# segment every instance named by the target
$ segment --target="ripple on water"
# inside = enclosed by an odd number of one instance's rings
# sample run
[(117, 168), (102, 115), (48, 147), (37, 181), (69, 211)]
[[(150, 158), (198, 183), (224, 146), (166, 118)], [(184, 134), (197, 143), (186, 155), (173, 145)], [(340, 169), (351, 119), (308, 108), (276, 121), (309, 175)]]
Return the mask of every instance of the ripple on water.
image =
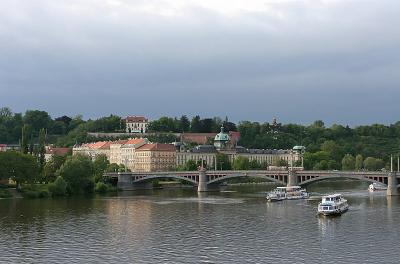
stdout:
[(216, 196), (167, 198), (146, 196), (104, 199), (52, 200), (37, 202), (27, 200), (0, 202), (0, 259), (0, 263), (185, 263), (397, 263), (397, 257), (400, 210), (400, 202), (398, 198), (389, 198), (379, 195), (349, 195), (350, 210), (341, 216), (334, 218), (323, 218), (315, 217), (317, 201), (285, 201), (281, 203), (266, 203), (264, 198), (228, 198)]

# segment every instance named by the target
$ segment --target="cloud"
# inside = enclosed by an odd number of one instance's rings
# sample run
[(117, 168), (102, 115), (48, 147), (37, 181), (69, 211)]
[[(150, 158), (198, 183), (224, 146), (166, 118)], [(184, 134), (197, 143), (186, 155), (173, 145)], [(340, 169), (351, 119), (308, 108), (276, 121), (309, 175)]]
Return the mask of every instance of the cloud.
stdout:
[[(316, 0), (195, 1), (150, 0), (144, 1), (113, 0), (101, 1), (89, 0), (31, 1), (16, 0), (0, 2), (0, 101), (0, 105), (8, 105), (17, 111), (41, 107), (54, 115), (83, 113), (88, 118), (110, 113), (123, 114), (134, 114), (138, 112), (149, 116), (193, 114), (230, 116), (234, 120), (248, 119), (269, 120), (275, 115), (287, 122), (310, 122), (315, 119), (353, 124), (372, 122), (393, 122), (394, 98), (399, 97), (397, 73), (400, 69), (400, 56), (397, 50), (400, 40), (397, 28), (400, 20), (396, 12), (400, 7), (399, 1), (345, 0)], [(29, 98), (20, 99), (27, 93)], [(321, 110), (315, 111), (316, 104)], [(349, 113), (361, 113), (356, 116)]]

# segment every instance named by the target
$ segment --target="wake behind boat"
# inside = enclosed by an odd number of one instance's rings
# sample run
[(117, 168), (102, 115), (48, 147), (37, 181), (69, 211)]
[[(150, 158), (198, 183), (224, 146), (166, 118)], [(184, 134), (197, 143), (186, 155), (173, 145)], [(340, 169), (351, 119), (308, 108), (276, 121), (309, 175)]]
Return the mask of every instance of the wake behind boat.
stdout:
[(340, 215), (348, 210), (349, 207), (346, 199), (343, 198), (341, 194), (334, 194), (332, 195), (324, 196), (318, 206), (318, 214), (321, 214), (326, 216), (329, 215)]
[(303, 189), (299, 186), (293, 186), (289, 187), (278, 187), (273, 191), (267, 194), (267, 200), (271, 202), (276, 201), (288, 200), (299, 199), (305, 199), (309, 197), (309, 194), (305, 191), (307, 190)]
[(387, 187), (385, 185), (377, 183), (373, 182), (375, 183), (370, 184), (368, 189), (370, 192), (383, 190), (387, 190)]

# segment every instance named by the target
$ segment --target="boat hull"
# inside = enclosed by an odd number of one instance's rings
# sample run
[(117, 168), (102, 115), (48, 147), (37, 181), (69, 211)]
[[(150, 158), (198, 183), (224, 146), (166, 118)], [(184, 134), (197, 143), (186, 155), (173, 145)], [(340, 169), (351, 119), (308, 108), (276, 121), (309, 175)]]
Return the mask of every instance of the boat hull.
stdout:
[(348, 208), (346, 208), (342, 210), (328, 211), (319, 211), (318, 213), (319, 215), (328, 216), (338, 216), (348, 211)]

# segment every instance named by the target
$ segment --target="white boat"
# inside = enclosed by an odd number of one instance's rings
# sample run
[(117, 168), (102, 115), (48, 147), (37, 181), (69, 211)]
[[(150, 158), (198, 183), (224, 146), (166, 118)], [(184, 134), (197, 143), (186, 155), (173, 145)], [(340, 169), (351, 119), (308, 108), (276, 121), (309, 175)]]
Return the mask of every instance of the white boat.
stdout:
[(332, 195), (324, 196), (318, 206), (318, 213), (324, 215), (339, 215), (347, 211), (349, 207), (347, 200), (343, 198), (341, 194), (334, 194)]
[(373, 182), (375, 183), (370, 184), (368, 189), (370, 192), (382, 190), (387, 190), (387, 187), (385, 185), (377, 183)]
[(299, 186), (293, 186), (289, 187), (278, 187), (273, 191), (267, 194), (267, 197), (268, 201), (279, 201), (284, 200), (301, 199), (305, 199), (309, 197), (309, 194), (305, 191), (307, 190), (303, 189)]

